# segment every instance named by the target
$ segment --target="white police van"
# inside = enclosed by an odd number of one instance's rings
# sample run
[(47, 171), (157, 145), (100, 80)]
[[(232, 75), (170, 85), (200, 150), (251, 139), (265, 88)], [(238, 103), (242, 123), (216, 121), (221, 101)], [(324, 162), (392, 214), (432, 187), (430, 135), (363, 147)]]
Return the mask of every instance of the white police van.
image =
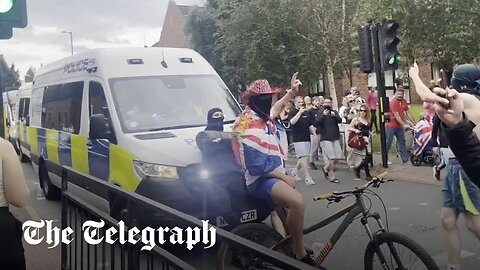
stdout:
[[(200, 197), (195, 189), (195, 180), (205, 180), (196, 167), (201, 161), (201, 153), (196, 147), (195, 136), (206, 127), (206, 116), (209, 109), (217, 106), (223, 110), (227, 127), (233, 123), (241, 108), (217, 73), (205, 59), (193, 50), (181, 48), (153, 48), (140, 48), (95, 49), (60, 60), (39, 69), (34, 81), (31, 99), (28, 133), (30, 154), (33, 165), (39, 176), (40, 184), (47, 199), (53, 199), (59, 196), (61, 180), (61, 166), (68, 166), (81, 173), (90, 175), (194, 215), (200, 211)], [(110, 201), (110, 209), (114, 215), (123, 208), (120, 202)]]
[(30, 155), (30, 148), (27, 125), (28, 123), (30, 104), (30, 99), (32, 88), (32, 83), (24, 83), (19, 89), (13, 92), (10, 98), (12, 109), (14, 115), (15, 123), (12, 132), (12, 142), (16, 148), (17, 152), (20, 156), (21, 161), (25, 162), (29, 161)]

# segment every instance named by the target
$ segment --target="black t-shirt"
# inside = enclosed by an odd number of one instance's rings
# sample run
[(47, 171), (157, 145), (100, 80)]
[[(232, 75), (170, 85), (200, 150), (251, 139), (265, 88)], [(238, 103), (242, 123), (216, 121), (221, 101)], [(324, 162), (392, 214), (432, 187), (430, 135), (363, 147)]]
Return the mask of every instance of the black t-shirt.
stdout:
[[(291, 124), (292, 136), (292, 142), (305, 142), (310, 141), (310, 132), (309, 127), (313, 124), (313, 120), (309, 111), (305, 111), (300, 117), (298, 121), (294, 124), (296, 125)], [(289, 119), (290, 120), (295, 117), (295, 116), (298, 112), (298, 110), (297, 109), (293, 109), (289, 114), (288, 120)]]
[[(309, 111), (311, 119), (311, 121), (315, 122), (315, 120), (319, 115), (320, 113), (324, 111), (324, 109), (321, 105), (319, 108), (316, 108), (312, 107)], [(316, 134), (320, 134), (318, 129), (316, 128), (315, 127), (316, 133)]]

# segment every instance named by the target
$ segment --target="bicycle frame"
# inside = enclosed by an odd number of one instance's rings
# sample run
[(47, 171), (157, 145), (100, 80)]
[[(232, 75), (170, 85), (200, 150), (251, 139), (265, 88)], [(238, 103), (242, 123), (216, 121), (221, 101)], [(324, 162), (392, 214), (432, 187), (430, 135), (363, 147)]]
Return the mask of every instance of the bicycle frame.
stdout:
[[(303, 230), (303, 234), (306, 235), (330, 224), (347, 214), (340, 225), (328, 241), (325, 242), (318, 254), (316, 254), (315, 261), (320, 265), (328, 255), (343, 234), (358, 215), (362, 214), (361, 222), (371, 240), (374, 240), (374, 236), (368, 224), (368, 218), (375, 218), (381, 231), (386, 231), (380, 219), (380, 215), (376, 212), (371, 215), (366, 206), (363, 198), (363, 194), (355, 194), (356, 198), (356, 202), (347, 206), (323, 220)], [(283, 244), (291, 239), (291, 236), (288, 236), (271, 248), (276, 249)]]

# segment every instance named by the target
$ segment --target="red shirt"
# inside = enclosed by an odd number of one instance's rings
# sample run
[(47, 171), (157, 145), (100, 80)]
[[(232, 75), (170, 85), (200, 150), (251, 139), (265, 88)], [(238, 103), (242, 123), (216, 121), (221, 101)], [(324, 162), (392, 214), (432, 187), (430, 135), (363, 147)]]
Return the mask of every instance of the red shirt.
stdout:
[(390, 121), (386, 123), (386, 126), (390, 128), (403, 128), (402, 126), (397, 120), (394, 115), (394, 112), (397, 112), (402, 120), (406, 119), (405, 118), (405, 112), (409, 111), (408, 103), (404, 99), (400, 101), (395, 98), (390, 101), (390, 110), (389, 114), (390, 118)]

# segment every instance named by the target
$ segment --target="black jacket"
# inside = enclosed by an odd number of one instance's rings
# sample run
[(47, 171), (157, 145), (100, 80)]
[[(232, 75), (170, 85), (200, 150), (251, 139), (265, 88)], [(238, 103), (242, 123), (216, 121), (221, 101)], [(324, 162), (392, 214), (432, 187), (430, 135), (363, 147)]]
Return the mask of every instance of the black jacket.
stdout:
[(196, 135), (196, 142), (198, 147), (202, 154), (203, 165), (207, 167), (212, 177), (221, 179), (234, 176), (242, 175), (241, 168), (237, 161), (233, 151), (231, 141), (232, 139), (230, 134), (226, 132), (216, 131), (203, 131)]
[(453, 128), (449, 128), (442, 124), (450, 147), (470, 180), (480, 187), (480, 142), (473, 129), (475, 128), (475, 124), (468, 120), (467, 116), (464, 113), (464, 120)]
[(431, 140), (432, 142), (434, 147), (447, 148), (448, 148), (448, 141), (445, 134), (444, 128), (442, 127), (440, 117), (439, 119), (437, 115), (435, 115), (433, 119), (433, 124)]
[(324, 115), (324, 111), (320, 112), (316, 120), (314, 125), (320, 133), (321, 141), (334, 141), (340, 139), (340, 133), (339, 129), (338, 124), (342, 122), (342, 118), (339, 115), (337, 111), (331, 110), (328, 115)]

